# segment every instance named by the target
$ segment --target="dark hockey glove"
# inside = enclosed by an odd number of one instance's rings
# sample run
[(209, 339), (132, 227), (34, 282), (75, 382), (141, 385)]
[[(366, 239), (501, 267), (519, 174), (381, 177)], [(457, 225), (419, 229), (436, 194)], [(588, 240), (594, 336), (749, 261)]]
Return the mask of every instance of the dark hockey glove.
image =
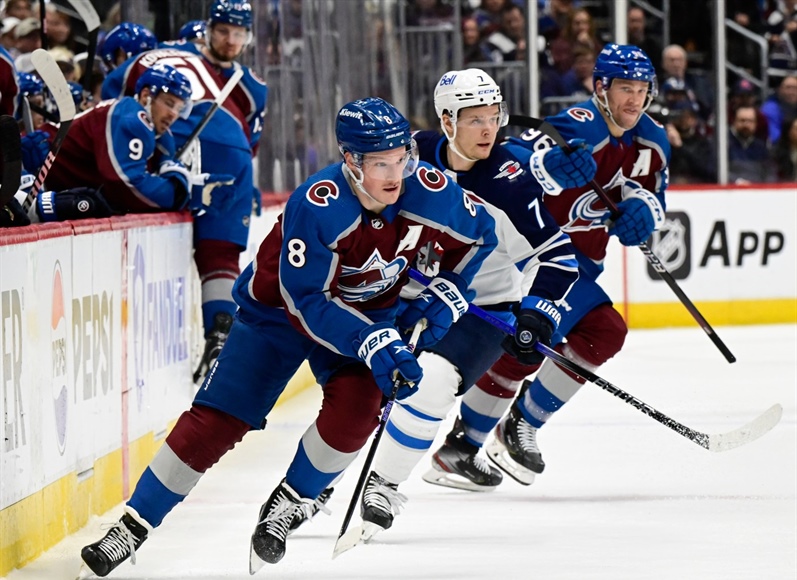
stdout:
[(526, 296), (521, 300), (517, 314), (517, 323), (515, 335), (504, 338), (502, 345), (505, 351), (516, 358), (519, 362), (525, 365), (536, 365), (541, 363), (545, 357), (535, 349), (534, 345), (538, 342), (546, 346), (550, 346), (552, 337), (561, 320), (561, 315), (555, 305), (548, 300), (534, 296)]
[(390, 397), (396, 372), (400, 373), (404, 380), (399, 387), (396, 398), (400, 400), (405, 398), (416, 392), (423, 373), (415, 357), (394, 326), (388, 323), (376, 323), (366, 328), (360, 332), (359, 341), (355, 341), (355, 347), (359, 356), (371, 370), (377, 385), (386, 397)]
[(548, 195), (558, 195), (562, 190), (579, 187), (588, 184), (594, 177), (597, 170), (597, 165), (592, 155), (593, 147), (582, 139), (572, 139), (567, 142), (571, 149), (569, 153), (557, 146), (535, 152), (530, 159), (532, 173)]
[[(623, 187), (623, 201), (618, 204), (618, 209), (622, 214), (611, 223), (608, 230), (610, 235), (616, 235), (621, 243), (626, 246), (636, 246), (646, 241), (654, 231), (660, 227), (664, 221), (665, 213), (661, 204), (654, 194), (646, 190), (635, 182), (629, 180)], [(611, 217), (608, 212), (603, 219), (605, 223)]]
[(42, 167), (50, 150), (49, 134), (44, 131), (38, 130), (24, 136), (21, 140), (21, 146), (23, 167), (30, 173), (35, 173)]
[(101, 218), (110, 217), (116, 214), (99, 191), (89, 187), (80, 187), (58, 192), (50, 191), (40, 192), (36, 199), (36, 211), (39, 218), (42, 222), (48, 222), (92, 218)]
[(30, 219), (19, 202), (13, 197), (6, 205), (5, 207), (0, 208), (0, 227), (20, 227), (30, 225), (31, 223)]
[(411, 300), (405, 310), (400, 315), (396, 325), (403, 329), (411, 329), (422, 318), (426, 318), (428, 324), (418, 340), (417, 350), (421, 350), (441, 340), (452, 324), (458, 320), (467, 310), (468, 306), (467, 296), (468, 292), (466, 283), (460, 276), (452, 272), (444, 271), (434, 278), (422, 292), (415, 299)]

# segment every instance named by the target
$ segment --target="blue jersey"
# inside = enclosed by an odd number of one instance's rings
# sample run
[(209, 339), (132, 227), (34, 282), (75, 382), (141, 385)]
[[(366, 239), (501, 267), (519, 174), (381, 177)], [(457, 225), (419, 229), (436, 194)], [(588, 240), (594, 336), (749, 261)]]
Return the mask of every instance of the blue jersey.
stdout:
[[(102, 188), (103, 194), (115, 209), (137, 212), (181, 208), (187, 198), (186, 184), (181, 185), (157, 175), (158, 165), (172, 157), (174, 150), (173, 138), (168, 131), (160, 137), (156, 136), (152, 121), (143, 106), (130, 96), (117, 100), (102, 101), (94, 107), (77, 115), (47, 176), (47, 186), (59, 190), (82, 186)], [(53, 136), (58, 128), (47, 124), (42, 128)]]
[(440, 269), (457, 273), (469, 284), (486, 257), (497, 245), (493, 219), (485, 208), (435, 168), (421, 162), (415, 173), (403, 182), (404, 190), (398, 201), (378, 214), (365, 210), (349, 185), (340, 163), (330, 166), (312, 176), (291, 195), (278, 222), (260, 246), (255, 261), (246, 268), (237, 281), (232, 294), (243, 310), (267, 316), (272, 308), (284, 308), (294, 326), (328, 349), (348, 357), (357, 358), (355, 345), (361, 331), (377, 321), (391, 321), (399, 304), (399, 293), (407, 281), (407, 271), (424, 245), (437, 243), (444, 251)]
[[(594, 98), (575, 105), (546, 120), (557, 129), (564, 139), (581, 138), (593, 146), (593, 156), (597, 164), (596, 180), (616, 203), (622, 200), (622, 184), (627, 180), (633, 180), (655, 195), (665, 208), (664, 194), (668, 183), (668, 166), (671, 150), (664, 128), (646, 114), (642, 114), (638, 124), (619, 138), (613, 138)], [(601, 264), (605, 257), (609, 236), (605, 227), (601, 222), (607, 208), (588, 184), (582, 187), (565, 190), (558, 195), (545, 197), (545, 204), (563, 230), (569, 234), (575, 247), (581, 254), (595, 263)], [(554, 141), (535, 130), (527, 130), (518, 138), (510, 138), (504, 146), (526, 161), (534, 150), (552, 146)]]
[(500, 244), (483, 263), (471, 286), (477, 293), (476, 304), (485, 305), (518, 301), (525, 293), (555, 301), (561, 300), (578, 277), (578, 270), (572, 245), (542, 203), (543, 190), (528, 169), (523, 168), (521, 162), (506, 148), (494, 146), (488, 159), (477, 161), (469, 171), (457, 172), (448, 168), (445, 162), (447, 143), (446, 137), (432, 130), (414, 133), (421, 159), (435, 166), (465, 189), (474, 193), (484, 202), (496, 221), (496, 234)]
[(262, 131), (267, 97), (267, 88), (265, 82), (246, 67), (234, 62), (232, 67), (223, 69), (216, 67), (202, 55), (200, 47), (193, 43), (186, 43), (177, 48), (163, 48), (146, 52), (129, 59), (108, 75), (103, 83), (102, 98), (115, 98), (123, 94), (133, 96), (137, 80), (144, 71), (156, 63), (166, 64), (174, 67), (191, 81), (193, 107), (188, 119), (178, 119), (172, 127), (178, 146), (182, 145), (206, 114), (215, 99), (235, 70), (242, 69), (245, 73), (230, 95), (216, 112), (210, 122), (201, 133), (202, 142), (210, 142), (226, 146), (252, 150), (252, 155), (256, 154), (259, 140)]

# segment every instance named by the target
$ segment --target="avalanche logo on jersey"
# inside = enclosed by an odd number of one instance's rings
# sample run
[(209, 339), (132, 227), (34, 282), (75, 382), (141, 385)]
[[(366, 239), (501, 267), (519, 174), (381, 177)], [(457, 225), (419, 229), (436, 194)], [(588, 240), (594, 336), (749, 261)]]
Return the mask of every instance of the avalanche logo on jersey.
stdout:
[(341, 292), (341, 298), (347, 302), (367, 301), (385, 292), (398, 282), (400, 276), (408, 264), (407, 259), (401, 255), (390, 262), (383, 259), (378, 249), (375, 249), (364, 265), (358, 268), (343, 265), (338, 282), (338, 288)]
[[(560, 228), (567, 233), (578, 231), (587, 231), (593, 229), (604, 227), (603, 223), (603, 219), (608, 210), (605, 207), (594, 190), (590, 190), (583, 193), (572, 205), (570, 210), (568, 223)], [(625, 183), (628, 179), (622, 174), (622, 169), (619, 169), (609, 182), (603, 186), (604, 191), (608, 192), (617, 187), (622, 188)]]
[(510, 160), (501, 165), (499, 169), (499, 173), (495, 175), (493, 179), (499, 179), (507, 176), (510, 181), (520, 176), (524, 171), (521, 167), (519, 162)]

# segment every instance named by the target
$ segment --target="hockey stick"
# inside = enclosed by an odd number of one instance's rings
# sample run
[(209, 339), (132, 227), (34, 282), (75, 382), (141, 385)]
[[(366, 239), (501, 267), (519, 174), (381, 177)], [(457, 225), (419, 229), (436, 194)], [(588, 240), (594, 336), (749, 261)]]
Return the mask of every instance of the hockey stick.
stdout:
[(22, 205), (26, 212), (32, 206), (57, 155), (75, 116), (76, 111), (73, 99), (66, 81), (54, 59), (48, 52), (42, 49), (37, 49), (31, 54), (31, 59), (36, 71), (47, 87), (55, 100), (59, 113), (60, 123), (55, 137), (52, 142), (47, 156), (42, 166), (39, 170), (33, 185)]
[[(775, 404), (758, 417), (740, 428), (726, 433), (716, 434), (709, 434), (697, 431), (678, 422), (597, 375), (575, 363), (547, 346), (537, 343), (535, 349), (561, 367), (596, 385), (689, 440), (712, 452), (726, 451), (752, 442), (771, 430), (780, 420), (783, 410), (781, 404)], [(473, 304), (469, 304), (468, 311), (510, 335), (515, 335), (515, 327)], [(409, 272), (411, 278), (425, 285), (431, 280), (413, 268)]]
[(41, 49), (48, 50), (48, 40), (46, 34), (46, 7), (44, 1), (39, 1), (40, 37)]
[(244, 73), (242, 68), (237, 68), (215, 99), (212, 105), (184, 143), (175, 154), (175, 159), (180, 160), (191, 145), (192, 141), (196, 139), (208, 123), (218, 109), (230, 95), (239, 81), (242, 77)]
[[(668, 270), (647, 244), (643, 242), (638, 246), (652, 267), (667, 284), (694, 319), (724, 356), (729, 363), (735, 362), (736, 358), (716, 333), (694, 304), (686, 295)], [(555, 127), (544, 120), (522, 115), (510, 115), (509, 120), (510, 124), (535, 130), (549, 137), (560, 147), (568, 153), (572, 150)], [(610, 211), (612, 221), (621, 215), (616, 204), (599, 184), (594, 179), (589, 182), (593, 189)]]
[(95, 8), (89, 0), (68, 0), (71, 5), (78, 14), (86, 27), (88, 35), (88, 40), (86, 64), (86, 70), (83, 75), (82, 88), (83, 86), (84, 97), (91, 94), (91, 83), (98, 40), (98, 35), (100, 24), (100, 20)]
[[(354, 547), (361, 542), (362, 535), (362, 526), (353, 528), (346, 532), (369, 473), (375, 454), (397, 394), (399, 388), (404, 379), (398, 372), (393, 384), (391, 394), (382, 413), (377, 429), (345, 516), (332, 555), (333, 559), (342, 553)], [(420, 335), (426, 326), (426, 319), (421, 319), (416, 323), (408, 343), (409, 351), (413, 352), (418, 341)]]
[(11, 116), (3, 114), (0, 118), (0, 149), (2, 153), (2, 184), (0, 190), (0, 208), (4, 207), (14, 196), (19, 189), (22, 169), (21, 144), (18, 122)]

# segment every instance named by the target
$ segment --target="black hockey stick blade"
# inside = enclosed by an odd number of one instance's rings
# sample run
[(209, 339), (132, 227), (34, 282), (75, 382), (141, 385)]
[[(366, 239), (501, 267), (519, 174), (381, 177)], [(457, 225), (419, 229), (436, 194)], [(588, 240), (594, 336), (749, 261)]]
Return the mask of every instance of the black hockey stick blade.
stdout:
[(56, 103), (59, 112), (60, 124), (47, 156), (35, 179), (34, 184), (22, 205), (25, 212), (31, 207), (42, 187), (45, 179), (65, 138), (76, 112), (75, 105), (68, 85), (60, 69), (52, 56), (46, 50), (38, 49), (31, 54), (31, 60), (36, 71), (51, 93)]
[(0, 150), (2, 150), (2, 187), (0, 191), (0, 208), (4, 207), (14, 196), (19, 189), (22, 169), (21, 142), (19, 127), (17, 121), (9, 115), (1, 115), (0, 120)]
[[(561, 367), (594, 384), (684, 437), (709, 451), (716, 452), (726, 451), (752, 442), (771, 430), (780, 421), (782, 414), (782, 405), (775, 404), (762, 414), (742, 427), (726, 433), (710, 434), (700, 432), (680, 423), (597, 375), (560, 354), (551, 348), (537, 343), (535, 349)], [(509, 335), (514, 335), (515, 327), (473, 304), (469, 304), (468, 312), (477, 316)], [(413, 268), (409, 273), (411, 278), (425, 285), (431, 280)]]
[[(357, 526), (346, 532), (370, 471), (371, 466), (397, 394), (399, 388), (405, 379), (398, 373), (393, 383), (391, 394), (382, 414), (374, 437), (342, 524), (332, 555), (333, 559), (344, 552), (349, 550), (359, 544), (362, 540), (362, 526)], [(416, 323), (408, 342), (410, 352), (414, 351), (421, 333), (426, 328), (426, 319), (421, 319)]]
[[(652, 267), (667, 284), (679, 300), (729, 363), (736, 363), (736, 357), (719, 337), (709, 323), (694, 304), (686, 295), (674, 278), (661, 261), (647, 244), (643, 242), (638, 246)], [(523, 115), (509, 115), (509, 124), (530, 129), (550, 138), (557, 145), (567, 152), (572, 150), (555, 127), (545, 120)], [(616, 203), (610, 198), (601, 185), (593, 179), (590, 184), (597, 195), (610, 211), (612, 219), (619, 217), (619, 211)]]

